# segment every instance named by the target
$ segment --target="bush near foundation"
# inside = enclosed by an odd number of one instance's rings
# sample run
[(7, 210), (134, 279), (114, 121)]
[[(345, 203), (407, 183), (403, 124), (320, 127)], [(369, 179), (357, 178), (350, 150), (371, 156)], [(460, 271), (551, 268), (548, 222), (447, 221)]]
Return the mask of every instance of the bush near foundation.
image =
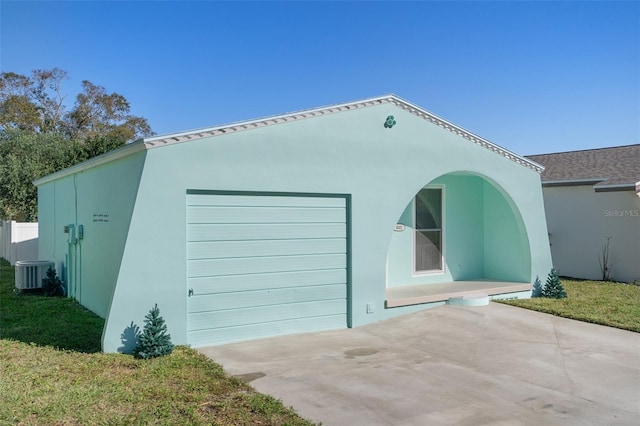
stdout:
[(559, 299), (568, 297), (561, 282), (558, 274), (555, 269), (551, 269), (551, 270), (547, 278), (545, 286), (541, 289), (541, 295), (542, 297)]
[(138, 337), (138, 341), (133, 355), (138, 358), (146, 359), (158, 357), (170, 354), (173, 350), (174, 346), (171, 342), (170, 334), (167, 333), (167, 327), (165, 322), (159, 311), (157, 304), (156, 304), (145, 317), (145, 324), (143, 329)]

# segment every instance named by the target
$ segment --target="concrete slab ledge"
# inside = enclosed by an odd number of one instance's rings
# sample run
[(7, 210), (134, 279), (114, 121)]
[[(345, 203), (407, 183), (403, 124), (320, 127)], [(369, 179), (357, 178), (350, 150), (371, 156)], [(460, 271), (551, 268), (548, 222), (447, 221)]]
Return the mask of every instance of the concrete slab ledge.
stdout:
[(476, 294), (467, 294), (463, 296), (448, 298), (447, 304), (459, 306), (485, 306), (489, 304), (489, 298), (487, 294), (481, 293)]
[(386, 293), (386, 301), (385, 306), (389, 308), (437, 302), (447, 302), (451, 299), (456, 298), (486, 295), (487, 296), (530, 291), (532, 287), (531, 283), (491, 281), (478, 280), (476, 281), (460, 281), (430, 284), (402, 286), (387, 288)]

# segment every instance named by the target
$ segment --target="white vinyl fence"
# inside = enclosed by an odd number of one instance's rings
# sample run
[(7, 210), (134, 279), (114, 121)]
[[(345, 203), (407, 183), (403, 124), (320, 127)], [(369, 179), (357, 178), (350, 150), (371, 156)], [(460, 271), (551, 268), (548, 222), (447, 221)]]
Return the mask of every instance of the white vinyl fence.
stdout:
[(21, 223), (14, 221), (0, 221), (0, 256), (10, 262), (14, 266), (16, 261), (25, 260), (38, 260), (38, 223)]

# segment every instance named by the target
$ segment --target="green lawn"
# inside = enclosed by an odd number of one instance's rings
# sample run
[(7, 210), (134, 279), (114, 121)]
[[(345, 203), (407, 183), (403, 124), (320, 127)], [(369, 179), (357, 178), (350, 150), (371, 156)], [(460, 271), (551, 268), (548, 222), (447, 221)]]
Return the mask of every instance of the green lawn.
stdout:
[(640, 286), (628, 284), (596, 281), (586, 281), (563, 279), (562, 282), (568, 297), (563, 299), (535, 298), (523, 300), (509, 300), (500, 302), (520, 307), (578, 320), (634, 331), (640, 333)]
[[(47, 298), (39, 295), (14, 293), (14, 269), (0, 258), (0, 396), (0, 424), (177, 424), (226, 425), (312, 425), (270, 396), (260, 394), (240, 381), (225, 374), (222, 367), (197, 352), (186, 347), (178, 347), (170, 356), (149, 360), (138, 360), (129, 355), (100, 353), (100, 338), (104, 321), (68, 298)], [(509, 304), (561, 316), (640, 332), (640, 286), (604, 282), (563, 280), (563, 284), (568, 295), (566, 299), (536, 299), (503, 301)]]
[(14, 294), (14, 269), (0, 258), (0, 396), (0, 424), (55, 424), (64, 425), (99, 424), (289, 425), (312, 425), (272, 397), (260, 394), (240, 381), (225, 374), (222, 367), (197, 352), (186, 347), (177, 347), (170, 356), (148, 360), (138, 360), (129, 355), (99, 353), (103, 321), (70, 299)]

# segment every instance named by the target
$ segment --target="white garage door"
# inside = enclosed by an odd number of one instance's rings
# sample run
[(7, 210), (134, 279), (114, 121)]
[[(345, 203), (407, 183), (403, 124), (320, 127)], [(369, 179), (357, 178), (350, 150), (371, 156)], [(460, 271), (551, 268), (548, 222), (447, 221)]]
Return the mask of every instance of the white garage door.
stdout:
[(347, 206), (345, 197), (246, 194), (238, 195), (193, 190), (187, 193), (187, 327), (189, 344), (196, 347), (291, 333), (341, 328), (347, 327)]

